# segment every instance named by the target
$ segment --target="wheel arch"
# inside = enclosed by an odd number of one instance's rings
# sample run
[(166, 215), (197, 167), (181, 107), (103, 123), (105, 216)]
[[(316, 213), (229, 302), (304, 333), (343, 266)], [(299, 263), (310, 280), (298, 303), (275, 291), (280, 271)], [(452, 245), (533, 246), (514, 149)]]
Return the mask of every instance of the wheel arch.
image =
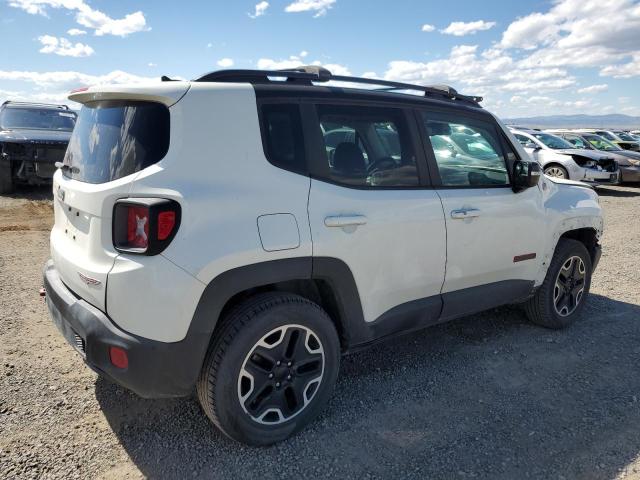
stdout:
[[(197, 335), (206, 339), (207, 347), (219, 330), (221, 319), (236, 305), (257, 293), (272, 292), (294, 293), (320, 305), (327, 313), (332, 320), (338, 332), (342, 350), (346, 352), (362, 332), (357, 328), (364, 329), (364, 318), (356, 284), (350, 269), (343, 261), (334, 258), (322, 257), (318, 258), (306, 257), (298, 257), (257, 263), (229, 270), (214, 278), (206, 287), (197, 306), (187, 335)], [(203, 362), (207, 348), (202, 353)]]

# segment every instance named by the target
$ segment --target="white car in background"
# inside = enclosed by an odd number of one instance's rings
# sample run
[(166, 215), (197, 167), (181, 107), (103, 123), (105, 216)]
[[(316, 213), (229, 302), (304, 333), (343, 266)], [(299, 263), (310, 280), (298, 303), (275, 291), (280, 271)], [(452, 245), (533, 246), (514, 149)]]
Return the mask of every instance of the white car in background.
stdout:
[(517, 129), (510, 127), (510, 130), (529, 155), (541, 165), (545, 174), (552, 177), (571, 180), (575, 180), (597, 185), (619, 184), (619, 168), (616, 161), (609, 155), (594, 151), (578, 149), (562, 138), (539, 130), (531, 129)]

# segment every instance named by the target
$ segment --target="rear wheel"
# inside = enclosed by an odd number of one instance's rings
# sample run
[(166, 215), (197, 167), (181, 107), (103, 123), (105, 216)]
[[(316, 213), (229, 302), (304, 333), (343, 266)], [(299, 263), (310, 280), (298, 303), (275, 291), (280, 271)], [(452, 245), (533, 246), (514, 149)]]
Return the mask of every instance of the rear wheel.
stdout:
[(592, 267), (591, 258), (584, 244), (575, 240), (567, 239), (560, 239), (544, 281), (534, 296), (524, 305), (528, 318), (533, 322), (544, 327), (557, 329), (566, 327), (580, 316), (590, 289)]
[(556, 178), (569, 179), (568, 171), (563, 167), (559, 165), (554, 164), (554, 165), (547, 166), (544, 170), (545, 175)]
[(221, 431), (234, 440), (253, 445), (267, 445), (283, 440), (298, 431), (319, 414), (332, 393), (339, 367), (340, 355), (339, 339), (332, 321), (319, 306), (297, 295), (273, 293), (259, 295), (241, 304), (227, 315), (218, 336), (211, 345), (197, 385), (198, 398), (206, 414)]

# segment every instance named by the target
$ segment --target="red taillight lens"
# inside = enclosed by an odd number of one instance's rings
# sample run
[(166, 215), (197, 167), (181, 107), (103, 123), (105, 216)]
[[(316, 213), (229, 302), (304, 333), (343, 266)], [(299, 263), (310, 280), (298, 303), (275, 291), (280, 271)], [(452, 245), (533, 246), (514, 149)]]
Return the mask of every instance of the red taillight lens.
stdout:
[(160, 253), (170, 244), (180, 225), (181, 210), (180, 206), (176, 201), (156, 198), (136, 198), (117, 201), (114, 208), (113, 221), (113, 243), (116, 249), (123, 252), (148, 255), (154, 255)]
[(116, 367), (122, 369), (126, 369), (128, 366), (128, 356), (126, 351), (120, 347), (110, 346), (109, 349), (109, 355), (111, 363)]
[(176, 213), (173, 211), (164, 211), (159, 213), (158, 218), (158, 223), (157, 236), (158, 240), (165, 240), (169, 237), (173, 230), (175, 226), (176, 218)]
[(149, 209), (146, 207), (140, 207), (131, 205), (127, 207), (128, 211), (127, 218), (127, 243), (124, 247), (145, 249), (148, 247), (149, 231)]

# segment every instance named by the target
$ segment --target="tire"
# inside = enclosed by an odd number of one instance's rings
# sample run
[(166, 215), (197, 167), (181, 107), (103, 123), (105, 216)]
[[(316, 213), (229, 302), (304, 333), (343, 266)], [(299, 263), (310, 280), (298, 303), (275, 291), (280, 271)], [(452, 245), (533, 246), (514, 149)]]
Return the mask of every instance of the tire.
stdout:
[(555, 178), (569, 179), (568, 173), (566, 169), (560, 165), (556, 164), (552, 164), (545, 167), (544, 171), (545, 175)]
[(12, 193), (14, 190), (12, 175), (11, 164), (8, 162), (4, 162), (0, 160), (0, 194), (5, 194)]
[(283, 440), (299, 431), (319, 414), (331, 396), (339, 370), (340, 358), (340, 343), (334, 324), (324, 310), (316, 304), (298, 295), (278, 293), (264, 293), (251, 298), (232, 309), (224, 319), (218, 334), (213, 340), (208, 352), (196, 387), (199, 401), (207, 416), (225, 435), (236, 441), (255, 446), (269, 445)]
[[(584, 307), (590, 288), (592, 269), (591, 257), (585, 246), (579, 241), (568, 239), (560, 239), (543, 283), (532, 298), (525, 303), (525, 311), (530, 321), (546, 328), (557, 329), (565, 328), (579, 318)], [(572, 271), (575, 278), (569, 278)], [(585, 273), (581, 274), (581, 264)], [(562, 290), (562, 285), (566, 286), (567, 290)], [(568, 291), (573, 292), (567, 297)], [(583, 279), (578, 279), (581, 275)]]

